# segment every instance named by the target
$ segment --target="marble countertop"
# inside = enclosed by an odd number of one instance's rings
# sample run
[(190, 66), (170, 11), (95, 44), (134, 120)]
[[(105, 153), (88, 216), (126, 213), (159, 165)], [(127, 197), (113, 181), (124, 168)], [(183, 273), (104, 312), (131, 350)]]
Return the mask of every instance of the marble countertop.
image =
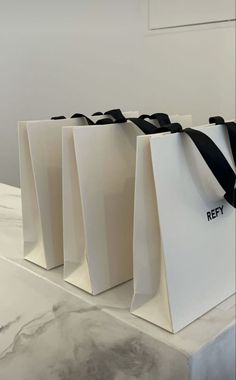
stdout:
[[(139, 379), (152, 380), (156, 379), (165, 380), (211, 379), (218, 380), (231, 380), (232, 374), (224, 368), (213, 373), (215, 357), (221, 357), (223, 349), (228, 358), (234, 348), (231, 339), (235, 322), (235, 297), (231, 297), (178, 333), (174, 335), (130, 314), (129, 309), (132, 293), (132, 281), (126, 283), (102, 294), (94, 297), (63, 281), (63, 267), (48, 271), (23, 260), (22, 226), (20, 189), (0, 184), (0, 380), (42, 380), (84, 380), (128, 380)], [(230, 343), (225, 344), (223, 339), (229, 339)], [(211, 376), (208, 375), (211, 367)]]

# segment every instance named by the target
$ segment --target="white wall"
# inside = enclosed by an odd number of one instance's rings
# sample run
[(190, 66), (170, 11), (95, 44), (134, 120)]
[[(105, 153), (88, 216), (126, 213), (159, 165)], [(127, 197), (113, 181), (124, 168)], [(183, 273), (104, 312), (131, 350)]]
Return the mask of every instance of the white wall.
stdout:
[(209, 115), (221, 114), (228, 118), (235, 118), (235, 58), (234, 23), (221, 24), (212, 26), (191, 27), (162, 32), (148, 31), (148, 13), (147, 0), (7, 0), (0, 0), (0, 182), (19, 185), (17, 139), (17, 120), (39, 119), (61, 114), (70, 115), (76, 112), (90, 113), (96, 111), (119, 107), (125, 110), (139, 110), (143, 112), (192, 113), (197, 124), (206, 123)]

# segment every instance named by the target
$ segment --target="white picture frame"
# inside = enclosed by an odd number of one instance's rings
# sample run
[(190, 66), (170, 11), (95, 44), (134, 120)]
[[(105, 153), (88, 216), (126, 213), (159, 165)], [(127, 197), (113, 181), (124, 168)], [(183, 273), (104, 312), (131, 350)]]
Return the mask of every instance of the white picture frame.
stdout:
[(149, 28), (152, 30), (159, 29), (172, 28), (186, 26), (206, 24), (230, 21), (235, 20), (235, 0), (160, 0), (149, 0)]

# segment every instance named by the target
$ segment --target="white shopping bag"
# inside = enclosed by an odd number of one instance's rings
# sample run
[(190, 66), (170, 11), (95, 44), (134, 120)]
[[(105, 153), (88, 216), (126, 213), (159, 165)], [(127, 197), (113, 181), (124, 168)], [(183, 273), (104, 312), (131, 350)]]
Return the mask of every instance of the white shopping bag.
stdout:
[[(80, 114), (75, 114), (72, 118), (68, 119), (61, 117), (52, 120), (19, 122), (19, 150), (22, 199), (23, 225), (24, 239), (24, 258), (44, 268), (49, 269), (63, 264), (63, 239), (62, 216), (62, 130), (63, 126), (77, 126), (75, 125), (87, 126), (90, 121), (94, 122), (109, 117), (105, 115), (97, 117), (86, 118)], [(127, 116), (138, 117), (137, 112), (128, 112)]]
[(95, 295), (132, 278), (132, 243), (134, 182), (136, 147), (136, 137), (143, 132), (130, 122), (122, 124), (112, 124), (99, 127), (80, 128), (64, 128), (63, 133), (63, 216), (64, 236), (65, 280)]
[(133, 276), (132, 248), (133, 240), (133, 208), (136, 148), (136, 138), (143, 133), (138, 127), (130, 122), (103, 126), (99, 129), (92, 126), (86, 129), (70, 127), (64, 128), (63, 133), (63, 199), (64, 253), (64, 277), (66, 281), (94, 295), (106, 290), (123, 282), (130, 280)]
[[(160, 135), (144, 136), (138, 137), (135, 188), (134, 225), (134, 295), (131, 308), (132, 313), (172, 332), (178, 331), (235, 292), (235, 208), (224, 199), (224, 191), (209, 168), (191, 139), (184, 133), (171, 134), (164, 133)], [(233, 170), (235, 170), (232, 154), (226, 127), (222, 125), (213, 125), (196, 128), (211, 138), (221, 150)]]
[(64, 119), (62, 120), (52, 120), (25, 122), (19, 122), (19, 150), (22, 203), (24, 244), (24, 258), (34, 263), (47, 269), (50, 269), (63, 263), (62, 219), (62, 213), (61, 170), (61, 140), (62, 126), (67, 125), (77, 125), (81, 119)]

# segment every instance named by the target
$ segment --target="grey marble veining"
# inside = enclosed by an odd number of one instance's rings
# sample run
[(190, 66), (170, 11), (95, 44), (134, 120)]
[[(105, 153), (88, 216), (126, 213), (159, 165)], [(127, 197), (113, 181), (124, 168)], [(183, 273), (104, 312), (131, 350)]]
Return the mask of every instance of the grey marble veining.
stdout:
[(234, 355), (235, 298), (231, 297), (177, 334), (173, 335), (149, 323), (131, 315), (129, 309), (132, 292), (132, 281), (124, 284), (98, 296), (94, 297), (64, 282), (62, 278), (62, 267), (47, 271), (23, 260), (22, 224), (19, 189), (0, 184), (0, 380), (78, 380), (82, 379), (121, 380), (132, 379), (151, 380), (235, 380), (233, 359)]
[[(172, 379), (172, 373), (184, 380), (188, 371), (188, 360), (179, 352), (179, 360), (176, 361), (176, 353), (173, 349), (165, 347), (152, 338), (105, 313), (95, 306), (82, 301), (38, 277), (1, 259), (0, 264), (0, 276), (1, 280), (0, 303), (5, 306), (1, 311), (0, 318), (0, 379), (37, 380), (46, 379), (55, 380), (100, 379), (104, 380), (129, 379)], [(169, 362), (165, 360), (167, 354)]]

